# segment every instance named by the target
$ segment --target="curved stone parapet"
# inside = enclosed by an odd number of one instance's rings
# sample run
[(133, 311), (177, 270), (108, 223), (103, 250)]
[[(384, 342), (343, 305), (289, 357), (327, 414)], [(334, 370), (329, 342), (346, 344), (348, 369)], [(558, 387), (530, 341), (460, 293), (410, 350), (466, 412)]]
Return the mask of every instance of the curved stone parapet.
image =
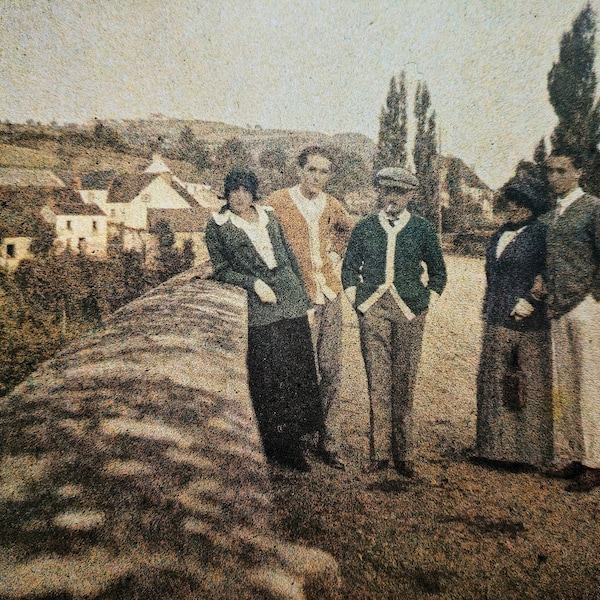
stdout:
[(82, 598), (240, 599), (336, 597), (339, 569), (331, 556), (321, 551), (287, 543), (278, 538), (270, 523), (270, 482), (247, 389), (245, 357), (247, 328), (245, 295), (238, 289), (213, 282), (175, 278), (114, 313), (102, 328), (68, 347), (0, 401), (0, 598)]

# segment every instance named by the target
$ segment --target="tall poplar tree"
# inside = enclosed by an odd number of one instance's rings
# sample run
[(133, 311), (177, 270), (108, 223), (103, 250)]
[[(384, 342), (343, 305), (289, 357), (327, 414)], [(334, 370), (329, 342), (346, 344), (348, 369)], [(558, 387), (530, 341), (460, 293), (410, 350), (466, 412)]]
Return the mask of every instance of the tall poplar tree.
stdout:
[(416, 174), (421, 183), (422, 201), (421, 211), (439, 230), (441, 226), (441, 218), (437, 190), (438, 185), (437, 162), (437, 132), (435, 111), (431, 111), (431, 99), (426, 82), (419, 83), (415, 95), (414, 111), (416, 122), (416, 129), (413, 156)]
[(407, 137), (407, 113), (405, 72), (402, 72), (397, 82), (395, 77), (391, 77), (386, 103), (382, 108), (379, 120), (380, 124), (377, 149), (374, 161), (374, 171), (389, 166), (405, 166), (407, 155), (406, 149)]
[(594, 71), (595, 51), (594, 47), (596, 28), (595, 13), (588, 3), (574, 20), (571, 30), (563, 34), (560, 45), (558, 62), (554, 63), (548, 75), (548, 89), (550, 101), (559, 121), (551, 136), (552, 150), (561, 150), (576, 148), (587, 153), (594, 152), (600, 139), (600, 105), (596, 98), (596, 76)]

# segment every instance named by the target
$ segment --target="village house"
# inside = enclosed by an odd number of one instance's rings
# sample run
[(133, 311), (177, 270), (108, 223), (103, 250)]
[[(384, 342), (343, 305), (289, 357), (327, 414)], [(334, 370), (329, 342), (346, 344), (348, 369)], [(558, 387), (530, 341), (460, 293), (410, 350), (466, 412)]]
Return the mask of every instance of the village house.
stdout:
[(105, 258), (107, 250), (107, 216), (96, 204), (85, 204), (82, 200), (78, 190), (67, 188), (49, 194), (48, 202), (41, 210), (42, 217), (54, 226), (55, 232), (54, 248), (59, 253), (67, 249), (75, 253), (83, 252), (84, 254), (98, 258)]

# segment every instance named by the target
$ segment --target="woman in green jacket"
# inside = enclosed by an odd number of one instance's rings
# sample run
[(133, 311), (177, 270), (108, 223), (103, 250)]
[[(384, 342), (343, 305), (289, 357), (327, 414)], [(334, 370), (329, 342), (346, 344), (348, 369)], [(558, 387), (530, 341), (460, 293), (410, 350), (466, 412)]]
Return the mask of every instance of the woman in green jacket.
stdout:
[(247, 290), (248, 312), (248, 368), (249, 388), (266, 456), (269, 461), (291, 469), (306, 471), (310, 469), (302, 452), (301, 436), (319, 431), (322, 415), (314, 356), (307, 314), (312, 305), (303, 285), (299, 266), (278, 222), (269, 208), (257, 204), (258, 181), (253, 171), (234, 167), (225, 178), (224, 197), (228, 201), (218, 214), (214, 212), (206, 227), (206, 241), (216, 280), (242, 287)]

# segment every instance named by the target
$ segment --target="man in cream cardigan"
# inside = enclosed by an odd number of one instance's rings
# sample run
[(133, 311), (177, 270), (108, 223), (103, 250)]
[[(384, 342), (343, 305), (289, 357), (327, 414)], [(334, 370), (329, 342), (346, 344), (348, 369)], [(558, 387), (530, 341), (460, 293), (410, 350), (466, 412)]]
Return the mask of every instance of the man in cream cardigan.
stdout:
[[(428, 308), (444, 289), (447, 277), (445, 264), (437, 235), (432, 225), (426, 220), (407, 211), (408, 203), (418, 197), (419, 181), (412, 173), (400, 167), (388, 167), (378, 172), (374, 181), (379, 193), (378, 205), (379, 211), (361, 219), (352, 232), (342, 267), (342, 283), (348, 298), (358, 313), (362, 351), (367, 375), (370, 404), (370, 456), (366, 472), (385, 470), (393, 459), (395, 471), (408, 478), (414, 473), (408, 460), (408, 433), (413, 401), (413, 390), (420, 358), (423, 333)], [(423, 263), (427, 268), (427, 283), (423, 282)]]
[(323, 405), (324, 428), (319, 435), (317, 450), (322, 460), (331, 467), (344, 469), (344, 465), (339, 456), (340, 426), (340, 390), (342, 347), (342, 310), (340, 294), (342, 290), (338, 269), (352, 226), (348, 213), (337, 199), (323, 191), (332, 173), (333, 158), (327, 149), (317, 146), (312, 146), (303, 150), (298, 157), (300, 183), (294, 187), (273, 192), (265, 203), (273, 208), (300, 266), (304, 283), (313, 304), (311, 325), (317, 358), (321, 397)]

